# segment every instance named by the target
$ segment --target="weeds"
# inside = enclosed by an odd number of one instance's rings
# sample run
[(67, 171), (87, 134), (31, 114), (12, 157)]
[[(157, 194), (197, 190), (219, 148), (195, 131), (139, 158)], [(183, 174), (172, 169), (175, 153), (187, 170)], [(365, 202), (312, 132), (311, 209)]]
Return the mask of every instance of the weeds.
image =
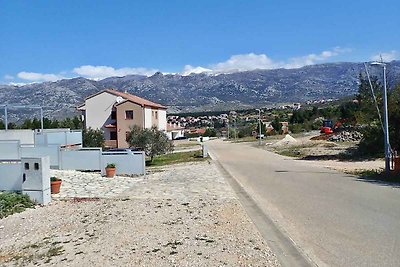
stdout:
[(4, 192), (0, 193), (0, 219), (6, 217), (15, 213), (18, 213), (23, 211), (27, 208), (32, 208), (35, 204), (36, 203), (32, 202), (28, 196), (24, 194), (17, 193), (11, 192)]

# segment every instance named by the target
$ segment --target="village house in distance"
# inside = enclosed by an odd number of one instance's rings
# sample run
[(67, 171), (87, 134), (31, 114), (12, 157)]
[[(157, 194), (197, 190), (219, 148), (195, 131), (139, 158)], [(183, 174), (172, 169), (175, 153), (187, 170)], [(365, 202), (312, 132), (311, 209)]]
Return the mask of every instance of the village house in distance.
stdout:
[(145, 128), (157, 127), (157, 130), (164, 131), (171, 140), (173, 135), (171, 128), (167, 133), (167, 124), (166, 113), (167, 107), (131, 94), (125, 93), (112, 89), (107, 89), (90, 96), (85, 99), (85, 103), (77, 107), (78, 110), (82, 111), (84, 123), (86, 128), (99, 129), (104, 132), (105, 142), (106, 147), (113, 148), (127, 148), (130, 146), (126, 141), (126, 136), (130, 131), (130, 127), (136, 125)]

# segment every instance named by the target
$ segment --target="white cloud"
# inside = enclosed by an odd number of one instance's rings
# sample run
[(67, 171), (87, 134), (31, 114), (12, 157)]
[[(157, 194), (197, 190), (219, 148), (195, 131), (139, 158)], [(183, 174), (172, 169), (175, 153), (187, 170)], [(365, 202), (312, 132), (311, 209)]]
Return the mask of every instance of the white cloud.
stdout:
[(266, 55), (264, 54), (259, 54), (259, 55), (252, 53), (247, 54), (235, 55), (230, 57), (227, 61), (211, 65), (211, 69), (215, 72), (220, 73), (227, 73), (231, 72), (244, 71), (258, 69), (270, 69), (278, 67), (279, 64), (275, 62)]
[(350, 49), (337, 47), (332, 50), (327, 50), (322, 52), (318, 54), (314, 54), (314, 53), (304, 56), (300, 57), (296, 57), (289, 59), (287, 63), (285, 63), (283, 67), (288, 69), (293, 68), (299, 68), (307, 65), (311, 65), (324, 62), (330, 58), (333, 57), (340, 55), (338, 54), (346, 53), (351, 51)]
[(184, 69), (181, 74), (181, 75), (186, 76), (193, 73), (195, 74), (202, 73), (212, 72), (212, 70), (210, 69), (204, 68), (199, 66), (195, 67), (190, 65), (186, 65), (185, 64)]
[(388, 62), (398, 59), (399, 53), (395, 50), (394, 50), (387, 52), (383, 52), (375, 55), (371, 57), (371, 60), (374, 61), (381, 61), (381, 56), (383, 61)]
[(22, 71), (17, 74), (17, 77), (21, 79), (36, 82), (54, 81), (58, 80), (66, 78), (62, 76), (63, 75), (53, 74), (49, 74), (32, 72), (28, 72)]
[(98, 80), (114, 76), (124, 76), (128, 75), (137, 74), (149, 76), (153, 74), (158, 71), (156, 69), (138, 68), (122, 68), (116, 69), (112, 67), (108, 66), (99, 66), (85, 65), (73, 69), (73, 72), (84, 77), (91, 79)]
[[(272, 59), (265, 54), (258, 54), (252, 53), (235, 55), (231, 56), (228, 60), (210, 65), (206, 67), (200, 66), (185, 65), (181, 75), (188, 75), (192, 73), (207, 73), (212, 74), (229, 73), (241, 71), (246, 71), (258, 69), (296, 68), (325, 62), (331, 58), (350, 51), (350, 49), (345, 49), (338, 47), (324, 51), (320, 53), (314, 53), (303, 56), (290, 58), (286, 60), (278, 61)], [(56, 81), (68, 77), (74, 77), (78, 75), (89, 79), (98, 80), (114, 76), (123, 76), (135, 74), (150, 76), (159, 70), (140, 67), (134, 68), (130, 67), (118, 68), (114, 68), (110, 66), (103, 66), (83, 65), (72, 70), (55, 74), (51, 74), (31, 72), (22, 71), (17, 74), (17, 78), (30, 82)], [(395, 50), (388, 53), (381, 53), (385, 61), (394, 60), (398, 54)], [(3, 79), (7, 80), (14, 81), (14, 77), (10, 75), (5, 75)]]
[(241, 71), (246, 71), (258, 69), (296, 68), (299, 68), (307, 65), (311, 65), (319, 63), (326, 62), (329, 58), (337, 56), (343, 53), (350, 52), (350, 49), (337, 47), (333, 49), (324, 51), (318, 54), (313, 53), (305, 56), (291, 58), (285, 61), (276, 61), (272, 59), (265, 54), (257, 54), (253, 53), (234, 55), (227, 60), (223, 62), (212, 64), (207, 68), (199, 66), (195, 68), (187, 64), (181, 74), (186, 75), (190, 73), (209, 72), (216, 74), (221, 73), (229, 73)]

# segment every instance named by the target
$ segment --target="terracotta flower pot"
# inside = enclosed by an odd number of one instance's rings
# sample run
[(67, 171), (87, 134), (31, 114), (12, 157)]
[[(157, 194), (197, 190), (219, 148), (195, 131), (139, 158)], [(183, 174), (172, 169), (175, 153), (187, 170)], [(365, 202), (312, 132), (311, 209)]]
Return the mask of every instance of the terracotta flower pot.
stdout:
[(51, 194), (58, 194), (60, 191), (60, 189), (62, 182), (61, 180), (57, 181), (51, 181)]
[(106, 172), (106, 177), (111, 178), (113, 178), (115, 175), (116, 168), (105, 168)]

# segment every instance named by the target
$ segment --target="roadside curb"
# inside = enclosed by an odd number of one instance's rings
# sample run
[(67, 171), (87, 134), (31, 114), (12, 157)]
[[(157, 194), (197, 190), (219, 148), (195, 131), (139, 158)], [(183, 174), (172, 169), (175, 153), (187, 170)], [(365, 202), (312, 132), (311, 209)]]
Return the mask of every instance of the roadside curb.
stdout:
[(298, 248), (294, 242), (277, 227), (269, 216), (262, 211), (255, 201), (236, 180), (222, 165), (212, 153), (209, 153), (210, 157), (215, 163), (232, 188), (246, 212), (260, 233), (277, 257), (282, 266), (318, 266), (310, 259)]

